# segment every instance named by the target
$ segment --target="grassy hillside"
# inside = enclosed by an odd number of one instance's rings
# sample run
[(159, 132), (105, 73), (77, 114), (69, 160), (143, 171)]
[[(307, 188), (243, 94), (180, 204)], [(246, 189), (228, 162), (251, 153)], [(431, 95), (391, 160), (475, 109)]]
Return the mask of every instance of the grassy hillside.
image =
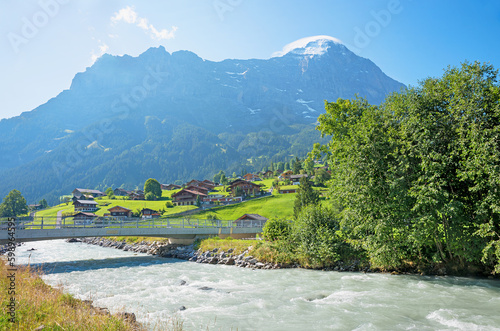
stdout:
[[(166, 191), (165, 189), (162, 193), (162, 198), (157, 201), (133, 200), (127, 200), (122, 197), (116, 197), (116, 199), (100, 198), (95, 200), (99, 205), (100, 209), (95, 212), (96, 215), (102, 216), (106, 213), (108, 213), (108, 209), (117, 206), (121, 206), (130, 209), (134, 212), (143, 208), (148, 208), (156, 210), (165, 209), (167, 215), (178, 213), (197, 208), (194, 206), (176, 206), (172, 208), (165, 208), (165, 202), (171, 199), (172, 194), (179, 190)], [(64, 213), (73, 211), (74, 209), (72, 202), (68, 203), (70, 204), (63, 203), (36, 213), (36, 216), (41, 217), (57, 217), (57, 212), (61, 211)]]
[(225, 220), (234, 220), (245, 214), (251, 213), (254, 214), (259, 214), (268, 218), (280, 218), (291, 219), (293, 215), (293, 202), (296, 194), (282, 194), (280, 195), (274, 195), (241, 203), (228, 206), (225, 206), (202, 212), (194, 216), (197, 218), (203, 219), (208, 217), (208, 215), (215, 214), (218, 219)]

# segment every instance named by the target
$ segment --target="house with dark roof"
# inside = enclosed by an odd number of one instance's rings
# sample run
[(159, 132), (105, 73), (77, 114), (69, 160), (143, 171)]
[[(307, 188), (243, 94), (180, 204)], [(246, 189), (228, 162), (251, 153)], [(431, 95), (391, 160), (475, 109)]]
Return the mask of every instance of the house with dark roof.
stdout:
[(168, 190), (181, 189), (182, 187), (183, 186), (172, 184), (161, 184), (161, 189), (164, 190)]
[(131, 217), (132, 213), (132, 210), (121, 206), (115, 206), (108, 209), (110, 216), (117, 217)]
[(143, 208), (141, 211), (142, 217), (145, 219), (147, 219), (159, 217), (161, 216), (159, 212), (155, 210), (148, 208)]
[(115, 188), (114, 191), (113, 190), (115, 196), (125, 196), (129, 195), (132, 191), (126, 190), (122, 188)]
[(73, 220), (75, 224), (75, 225), (90, 224), (94, 219), (98, 217), (96, 214), (89, 212), (79, 212), (73, 215)]
[(306, 174), (300, 174), (296, 175), (292, 175), (290, 176), (290, 180), (293, 186), (294, 185), (299, 185), (300, 183), (300, 179), (304, 177), (306, 177), (307, 179), (308, 175)]
[(172, 194), (172, 201), (175, 205), (179, 206), (186, 205), (195, 205), (198, 198), (198, 196), (202, 202), (204, 198), (208, 197), (206, 196), (208, 195), (198, 191), (192, 191), (187, 189), (183, 189), (178, 192)]
[(251, 195), (256, 195), (261, 192), (261, 187), (258, 185), (252, 182), (244, 180), (236, 180), (232, 182), (232, 184), (228, 187), (231, 192), (233, 196), (235, 195), (237, 188), (241, 188), (242, 191), (244, 196)]
[(93, 212), (97, 210), (98, 210), (98, 203), (92, 200), (82, 200), (78, 199), (73, 202), (75, 212)]
[(145, 200), (145, 196), (143, 191), (139, 190), (135, 191), (131, 191), (128, 195), (130, 200)]
[(192, 191), (196, 191), (202, 193), (206, 195), (208, 195), (209, 191), (207, 188), (199, 186), (191, 185), (185, 188), (186, 189)]
[(92, 195), (94, 198), (104, 196), (106, 195), (101, 191), (98, 190), (86, 189), (77, 188), (72, 191), (73, 196), (79, 198), (86, 195)]
[(266, 222), (268, 219), (265, 217), (258, 214), (245, 214), (239, 218), (234, 222), (235, 226), (240, 227), (263, 227)]
[(260, 181), (261, 179), (261, 178), (254, 174), (250, 173), (243, 175), (243, 178), (248, 181)]

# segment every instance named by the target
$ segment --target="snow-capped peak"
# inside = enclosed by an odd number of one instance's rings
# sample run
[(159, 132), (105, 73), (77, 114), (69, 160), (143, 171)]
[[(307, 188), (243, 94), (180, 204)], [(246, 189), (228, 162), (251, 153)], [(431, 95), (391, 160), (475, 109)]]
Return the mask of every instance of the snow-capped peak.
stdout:
[(323, 35), (318, 36), (314, 36), (303, 38), (288, 44), (280, 51), (273, 53), (271, 57), (280, 57), (286, 54), (291, 53), (301, 55), (320, 55), (326, 53), (332, 42), (336, 44), (343, 44), (339, 39), (329, 36)]

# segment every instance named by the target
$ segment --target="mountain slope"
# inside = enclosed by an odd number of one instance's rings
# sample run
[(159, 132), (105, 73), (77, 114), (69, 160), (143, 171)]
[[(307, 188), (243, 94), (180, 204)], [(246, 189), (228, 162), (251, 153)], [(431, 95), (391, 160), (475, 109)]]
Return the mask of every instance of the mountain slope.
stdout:
[(0, 121), (0, 196), (17, 187), (31, 202), (43, 197), (52, 201), (76, 187), (103, 188), (110, 185), (130, 187), (140, 185), (150, 176), (164, 182), (211, 176), (220, 169), (239, 172), (242, 164), (252, 160), (248, 167), (258, 170), (269, 160), (305, 154), (320, 136), (313, 130), (316, 119), (323, 110), (325, 100), (363, 96), (373, 103), (380, 103), (388, 93), (401, 89), (403, 85), (388, 77), (371, 61), (357, 56), (331, 37), (322, 36), (305, 41), (271, 59), (229, 60), (218, 62), (207, 61), (188, 51), (169, 53), (162, 47), (149, 49), (138, 57), (104, 55), (91, 67), (75, 76), (70, 88), (37, 108), (14, 118)]

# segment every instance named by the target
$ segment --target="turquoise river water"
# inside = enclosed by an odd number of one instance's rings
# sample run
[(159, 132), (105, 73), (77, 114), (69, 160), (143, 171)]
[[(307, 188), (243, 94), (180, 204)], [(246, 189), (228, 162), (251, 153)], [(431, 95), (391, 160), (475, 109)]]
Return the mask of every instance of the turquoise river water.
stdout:
[(228, 266), (202, 264), (172, 259), (167, 259), (78, 243), (67, 243), (61, 240), (28, 243), (17, 248), (16, 254), (20, 259), (20, 263), (42, 266), (44, 273), (43, 280), (52, 286), (62, 285), (65, 291), (81, 299), (92, 299), (95, 306), (106, 307), (112, 312), (124, 311), (136, 313), (138, 321), (153, 324), (157, 321), (165, 321), (174, 316), (182, 320), (187, 330), (410, 330), (500, 330), (500, 282), (496, 280), (465, 278), (329, 272), (295, 269), (273, 270), (254, 270)]

